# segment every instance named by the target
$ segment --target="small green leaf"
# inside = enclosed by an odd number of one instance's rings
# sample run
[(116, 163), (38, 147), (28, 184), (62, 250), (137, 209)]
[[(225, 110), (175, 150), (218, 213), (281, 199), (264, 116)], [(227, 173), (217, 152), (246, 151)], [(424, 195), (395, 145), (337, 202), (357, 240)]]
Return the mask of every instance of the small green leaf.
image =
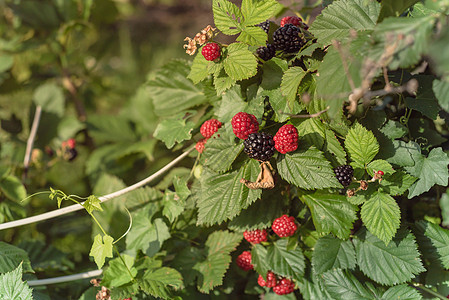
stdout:
[(357, 300), (365, 299), (368, 300), (375, 299), (371, 291), (364, 286), (353, 274), (348, 271), (344, 271), (340, 269), (329, 271), (322, 275), (324, 280), (324, 285), (329, 293), (334, 299)]
[(374, 174), (378, 171), (383, 171), (385, 175), (386, 174), (391, 174), (395, 172), (391, 164), (384, 160), (374, 160), (367, 165), (366, 168), (367, 171), (369, 176), (374, 176)]
[(362, 230), (357, 233), (357, 238), (353, 240), (356, 251), (358, 264), (360, 269), (366, 276), (379, 283), (385, 285), (393, 285), (403, 283), (410, 280), (420, 273), (426, 271), (423, 267), (414, 237), (412, 233), (405, 229), (400, 229), (394, 238), (388, 245), (366, 230)]
[(222, 284), (225, 273), (228, 268), (231, 261), (230, 253), (235, 250), (242, 239), (242, 234), (232, 233), (225, 231), (216, 231), (210, 234), (206, 242), (206, 249), (208, 249), (208, 254), (206, 260), (196, 263), (193, 269), (199, 271), (202, 275), (198, 282), (198, 287), (201, 292), (207, 293), (216, 286)]
[(315, 274), (321, 274), (330, 270), (339, 268), (340, 269), (354, 269), (356, 265), (356, 256), (353, 244), (350, 240), (344, 241), (334, 237), (331, 235), (327, 235), (329, 236), (322, 237), (318, 240), (314, 247), (312, 262), (313, 269)]
[(191, 132), (194, 128), (195, 124), (182, 118), (176, 119), (170, 119), (164, 120), (158, 124), (157, 128), (156, 128), (154, 133), (154, 137), (162, 141), (166, 144), (167, 148), (170, 149), (176, 144), (174, 143), (179, 143), (185, 140), (189, 140), (191, 137)]
[(345, 239), (349, 238), (351, 228), (353, 223), (356, 219), (356, 213), (357, 207), (347, 201), (345, 196), (332, 194), (327, 194), (316, 192), (313, 194), (305, 195), (300, 198), (309, 207), (316, 230), (322, 235), (332, 233), (341, 239)]
[(277, 89), (269, 90), (264, 90), (262, 94), (265, 96), (269, 97), (269, 101), (275, 113), (278, 122), (284, 122), (290, 118), (288, 114), (296, 114), (301, 111), (303, 107), (299, 101), (294, 102), (289, 104), (286, 97), (282, 95), (280, 88), (278, 87)]
[(409, 193), (408, 198), (410, 199), (423, 193), (428, 191), (433, 185), (438, 184), (444, 186), (448, 186), (448, 181), (449, 175), (447, 167), (449, 163), (449, 159), (446, 153), (443, 152), (441, 147), (432, 149), (427, 158), (422, 155), (413, 167), (405, 167), (405, 170), (412, 175), (419, 178), (409, 189)]
[(17, 202), (19, 202), (27, 197), (27, 193), (25, 188), (21, 182), (17, 177), (10, 175), (4, 177), (0, 179), (0, 189), (7, 198)]
[(229, 169), (234, 161), (243, 149), (243, 144), (241, 143), (236, 144), (234, 137), (230, 136), (224, 128), (220, 128), (214, 136), (207, 141), (202, 157), (204, 160), (204, 165), (208, 167), (217, 172), (223, 172), (229, 170)]
[(358, 123), (349, 130), (349, 131), (345, 141), (345, 147), (348, 152), (350, 159), (354, 162), (357, 167), (364, 168), (370, 162), (374, 159), (379, 150), (379, 145), (377, 141), (372, 132), (367, 130), (363, 126)]
[(310, 148), (305, 151), (297, 151), (292, 154), (280, 155), (278, 157), (278, 165), (277, 165), (279, 174), (284, 180), (301, 188), (310, 190), (313, 189), (320, 189), (334, 187), (341, 187), (336, 178), (333, 170), (329, 162), (324, 157), (322, 152), (314, 148)]
[(435, 95), (438, 100), (439, 105), (447, 112), (449, 112), (449, 82), (445, 81), (441, 81), (437, 79), (436, 78), (433, 82), (433, 91)]
[(402, 299), (418, 300), (422, 299), (422, 295), (415, 289), (412, 287), (405, 284), (404, 284), (396, 286), (392, 287), (391, 287), (383, 294), (381, 300)]
[(325, 8), (312, 24), (310, 30), (314, 36), (318, 38), (318, 42), (322, 44), (330, 44), (332, 40), (340, 40), (348, 36), (352, 30), (361, 31), (372, 30), (376, 24), (380, 11), (380, 4), (375, 1), (355, 0), (342, 0), (340, 1), (336, 1)]
[(370, 232), (388, 244), (395, 235), (400, 225), (400, 209), (395, 200), (390, 195), (379, 192), (372, 196), (369, 200), (364, 203), (361, 209), (361, 217), (363, 222)]
[(14, 300), (19, 299), (24, 300), (33, 299), (32, 290), (26, 283), (22, 281), (22, 266), (20, 263), (17, 268), (16, 268), (10, 272), (0, 275), (0, 293), (1, 299), (10, 300), (8, 299)]
[(212, 8), (213, 10), (215, 26), (223, 33), (227, 35), (233, 35), (237, 34), (241, 31), (242, 27), (240, 23), (243, 17), (241, 12), (239, 8), (234, 4), (227, 0), (213, 0)]
[(403, 137), (408, 131), (407, 127), (398, 121), (388, 120), (388, 121), (379, 131), (386, 135), (389, 139), (398, 139)]
[(237, 81), (249, 78), (256, 74), (257, 70), (257, 60), (255, 56), (248, 50), (248, 46), (246, 44), (238, 43), (233, 43), (228, 46), (227, 51), (227, 57), (223, 60), (223, 65), (226, 72), (231, 78)]
[(421, 160), (421, 150), (420, 146), (416, 143), (412, 141), (406, 142), (398, 140), (393, 141), (394, 154), (388, 157), (386, 160), (391, 163), (401, 166), (405, 166), (409, 167), (414, 166), (417, 162)]
[(176, 193), (169, 190), (167, 190), (164, 195), (163, 202), (164, 208), (162, 212), (163, 215), (168, 218), (171, 223), (173, 223), (176, 218), (177, 217), (184, 211), (185, 207), (185, 203), (184, 199), (181, 199)]
[(298, 88), (302, 80), (307, 73), (300, 67), (290, 67), (284, 74), (282, 78), (281, 86), (282, 95), (286, 97), (291, 107), (296, 98), (298, 92)]
[(304, 256), (300, 247), (296, 247), (295, 249), (291, 250), (287, 250), (288, 239), (280, 239), (268, 247), (266, 259), (267, 259), (267, 263), (272, 271), (277, 274), (285, 277), (292, 278), (297, 280), (301, 280), (304, 274), (305, 268), (305, 261)]
[(113, 239), (111, 236), (107, 235), (101, 236), (101, 234), (99, 234), (95, 236), (93, 244), (91, 249), (89, 255), (93, 257), (99, 269), (101, 269), (105, 262), (105, 258), (107, 257), (112, 258), (113, 256), (112, 251), (113, 247), (112, 242), (113, 244)]
[(278, 10), (282, 7), (277, 1), (273, 0), (242, 0), (241, 11), (244, 18), (244, 25), (248, 26), (251, 25), (255, 25), (260, 23), (274, 16), (277, 10)]
[(418, 179), (402, 171), (398, 171), (391, 175), (385, 175), (380, 183), (380, 190), (393, 196), (401, 195)]
[(144, 274), (141, 280), (139, 280), (139, 284), (142, 290), (147, 293), (157, 298), (161, 298), (166, 299), (171, 298), (171, 289), (177, 290), (184, 287), (181, 274), (176, 270), (172, 268), (167, 267), (163, 267), (155, 270), (147, 270)]
[(188, 78), (195, 84), (197, 84), (207, 78), (208, 75), (210, 74), (209, 69), (209, 65), (214, 64), (214, 62), (212, 61), (207, 61), (202, 54), (198, 53), (195, 57), (192, 64), (190, 71), (190, 72), (187, 77)]
[[(103, 211), (103, 209), (101, 206), (101, 202), (96, 196), (92, 195), (90, 195), (87, 200), (83, 203), (83, 206), (88, 212), (90, 215), (95, 210), (99, 211)], [(59, 199), (58, 201), (58, 207), (59, 205)]]
[(325, 142), (323, 150), (325, 151), (325, 153), (326, 157), (332, 161), (336, 161), (337, 166), (338, 165), (345, 165), (346, 163), (346, 153), (340, 142), (336, 137), (334, 132), (331, 130), (327, 129), (326, 128), (324, 132), (325, 136)]
[(214, 74), (214, 86), (216, 90), (216, 92), (218, 96), (223, 94), (226, 90), (230, 89), (234, 84), (235, 86), (236, 81), (227, 75), (224, 71), (225, 70), (221, 70), (221, 71)]
[(62, 88), (54, 83), (49, 82), (39, 86), (34, 92), (33, 99), (36, 105), (41, 106), (43, 111), (56, 114), (56, 115), (61, 116), (64, 114), (65, 97)]
[[(134, 257), (124, 254), (122, 254), (122, 259), (118, 258), (111, 260), (108, 264), (108, 268), (104, 271), (102, 281), (102, 285), (107, 286), (120, 286), (128, 283), (132, 281), (137, 274), (137, 268), (133, 267), (134, 263)], [(130, 270), (133, 277), (132, 278), (127, 270)], [(127, 266), (125, 268), (124, 262)]]
[(265, 46), (267, 41), (267, 35), (263, 30), (262, 28), (254, 26), (255, 27), (251, 26), (249, 27), (245, 27), (243, 28), (241, 33), (237, 39), (236, 40), (236, 41), (248, 44), (248, 45), (257, 46)]

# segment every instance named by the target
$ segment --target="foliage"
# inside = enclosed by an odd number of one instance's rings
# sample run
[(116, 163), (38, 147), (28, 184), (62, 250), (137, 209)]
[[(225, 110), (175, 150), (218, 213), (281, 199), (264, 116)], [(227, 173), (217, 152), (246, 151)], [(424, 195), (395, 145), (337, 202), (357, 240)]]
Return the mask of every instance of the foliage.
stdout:
[[(355, 0), (318, 1), (312, 6), (283, 5), (274, 0), (242, 0), (239, 5), (227, 0), (211, 0), (215, 28), (207, 38), (221, 45), (221, 56), (212, 62), (203, 59), (200, 42), (193, 60), (173, 59), (144, 77), (135, 68), (112, 79), (107, 76), (111, 66), (103, 63), (99, 50), (108, 39), (98, 38), (102, 30), (128, 8), (110, 1), (40, 1), (39, 15), (34, 1), (20, 0), (0, 3), (6, 22), (0, 26), (0, 157), (0, 223), (4, 223), (65, 206), (67, 201), (82, 205), (83, 213), (21, 228), (0, 231), (0, 297), (30, 299), (63, 298), (68, 292), (86, 300), (98, 291), (86, 282), (30, 289), (24, 280), (51, 277), (97, 268), (103, 269), (100, 285), (109, 290), (112, 299), (149, 299), (156, 298), (199, 299), (203, 293), (223, 298), (277, 298), (268, 288), (256, 285), (259, 274), (266, 279), (268, 270), (295, 282), (294, 299), (444, 299), (449, 293), (449, 202), (448, 182), (449, 68), (447, 55), (449, 0), (431, 1)], [(262, 131), (274, 136), (281, 125), (292, 124), (299, 134), (298, 150), (284, 154), (275, 153), (268, 165), (249, 158), (243, 151), (243, 141), (235, 137), (231, 124), (232, 116), (241, 111), (255, 115)], [(271, 42), (279, 20), (288, 11), (307, 18), (300, 31), (306, 42), (296, 54), (277, 50), (275, 57), (265, 62), (257, 56), (257, 48)], [(214, 117), (224, 125), (206, 142), (203, 153), (189, 154), (182, 163), (147, 187), (138, 187), (113, 199), (104, 196), (143, 179), (203, 138), (199, 132), (203, 122)], [(284, 214), (293, 216), (299, 229), (292, 236), (280, 238), (269, 230), (273, 221)], [(354, 170), (353, 182), (345, 188), (335, 176), (334, 168), (349, 164)], [(254, 245), (243, 240), (244, 230), (265, 229), (269, 232), (268, 240)], [(254, 270), (244, 273), (234, 262), (242, 251), (250, 251)], [(270, 27), (268, 34), (257, 25), (269, 19)], [(38, 122), (37, 135), (33, 139), (32, 121)], [(127, 77), (132, 73), (141, 81), (134, 84)], [(27, 149), (30, 137), (35, 141), (33, 150)], [(312, 22), (310, 11), (320, 11)], [(23, 163), (25, 155), (31, 158), (29, 165)], [(274, 186), (260, 186), (272, 179)], [(134, 91), (124, 96), (124, 88)]]

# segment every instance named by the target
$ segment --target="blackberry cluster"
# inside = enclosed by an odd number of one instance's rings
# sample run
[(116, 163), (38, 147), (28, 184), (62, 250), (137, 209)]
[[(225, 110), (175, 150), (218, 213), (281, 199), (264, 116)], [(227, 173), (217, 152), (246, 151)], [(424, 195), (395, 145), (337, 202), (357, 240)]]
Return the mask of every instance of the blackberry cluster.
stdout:
[(249, 157), (261, 161), (266, 161), (270, 160), (275, 151), (274, 145), (275, 145), (272, 135), (262, 132), (260, 133), (251, 133), (248, 137), (244, 142), (244, 149), (245, 153), (247, 153)]
[(265, 61), (269, 60), (275, 56), (276, 48), (271, 44), (267, 44), (267, 46), (265, 47), (259, 47), (256, 51), (257, 55), (263, 60)]
[(336, 177), (341, 184), (346, 187), (347, 186), (349, 186), (352, 181), (352, 179), (354, 171), (351, 165), (343, 165), (334, 169), (334, 174), (335, 172)]
[(267, 20), (259, 24), (255, 25), (256, 26), (261, 28), (268, 34), (270, 26), (270, 21)]
[(282, 27), (280, 27), (273, 33), (273, 44), (277, 50), (282, 50), (286, 52), (295, 52), (299, 51), (306, 42), (300, 28), (292, 24), (286, 24)]

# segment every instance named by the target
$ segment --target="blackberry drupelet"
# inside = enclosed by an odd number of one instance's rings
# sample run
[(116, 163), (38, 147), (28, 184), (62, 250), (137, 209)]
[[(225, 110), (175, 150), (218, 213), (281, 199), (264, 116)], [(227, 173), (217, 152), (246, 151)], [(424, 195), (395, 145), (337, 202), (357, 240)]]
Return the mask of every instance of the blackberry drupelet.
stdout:
[(273, 44), (277, 50), (282, 50), (286, 52), (295, 52), (299, 51), (306, 41), (305, 42), (304, 36), (299, 27), (292, 24), (286, 24), (282, 27), (280, 27), (273, 33)]
[(335, 172), (336, 177), (341, 184), (346, 187), (347, 186), (349, 186), (352, 181), (352, 179), (354, 171), (351, 165), (343, 165), (334, 169), (334, 174)]
[(263, 22), (256, 25), (255, 26), (262, 28), (268, 35), (270, 25), (270, 21), (267, 20)]
[(248, 137), (244, 142), (244, 149), (245, 153), (247, 153), (249, 157), (261, 161), (269, 161), (273, 154), (275, 149), (274, 146), (274, 142), (273, 137), (269, 134), (263, 132), (261, 133), (251, 133)]
[(267, 61), (274, 57), (275, 55), (276, 50), (274, 46), (268, 43), (266, 47), (259, 47), (256, 51), (257, 54), (262, 60)]

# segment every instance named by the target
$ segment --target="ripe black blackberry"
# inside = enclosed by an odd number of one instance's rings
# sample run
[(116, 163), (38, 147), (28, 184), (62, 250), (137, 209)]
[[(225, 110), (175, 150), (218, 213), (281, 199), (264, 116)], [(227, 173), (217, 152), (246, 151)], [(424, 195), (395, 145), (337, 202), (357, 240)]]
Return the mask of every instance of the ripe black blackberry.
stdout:
[(334, 169), (334, 174), (335, 172), (336, 177), (341, 184), (346, 187), (347, 186), (352, 182), (352, 179), (354, 171), (351, 165), (343, 165)]
[(267, 61), (274, 57), (275, 55), (276, 50), (274, 46), (268, 43), (266, 47), (259, 47), (256, 51), (257, 54), (262, 60)]
[(275, 144), (272, 136), (269, 134), (263, 132), (261, 133), (251, 133), (248, 137), (244, 142), (244, 149), (245, 153), (247, 153), (249, 157), (261, 161), (269, 161), (273, 154), (275, 150), (274, 146)]
[(287, 24), (282, 27), (280, 27), (274, 32), (273, 37), (273, 44), (277, 50), (282, 50), (286, 52), (296, 52), (300, 50), (302, 46), (306, 43), (304, 36), (300, 28), (292, 24)]
[(263, 22), (256, 25), (254, 25), (261, 28), (268, 34), (270, 26), (270, 21), (267, 20)]

